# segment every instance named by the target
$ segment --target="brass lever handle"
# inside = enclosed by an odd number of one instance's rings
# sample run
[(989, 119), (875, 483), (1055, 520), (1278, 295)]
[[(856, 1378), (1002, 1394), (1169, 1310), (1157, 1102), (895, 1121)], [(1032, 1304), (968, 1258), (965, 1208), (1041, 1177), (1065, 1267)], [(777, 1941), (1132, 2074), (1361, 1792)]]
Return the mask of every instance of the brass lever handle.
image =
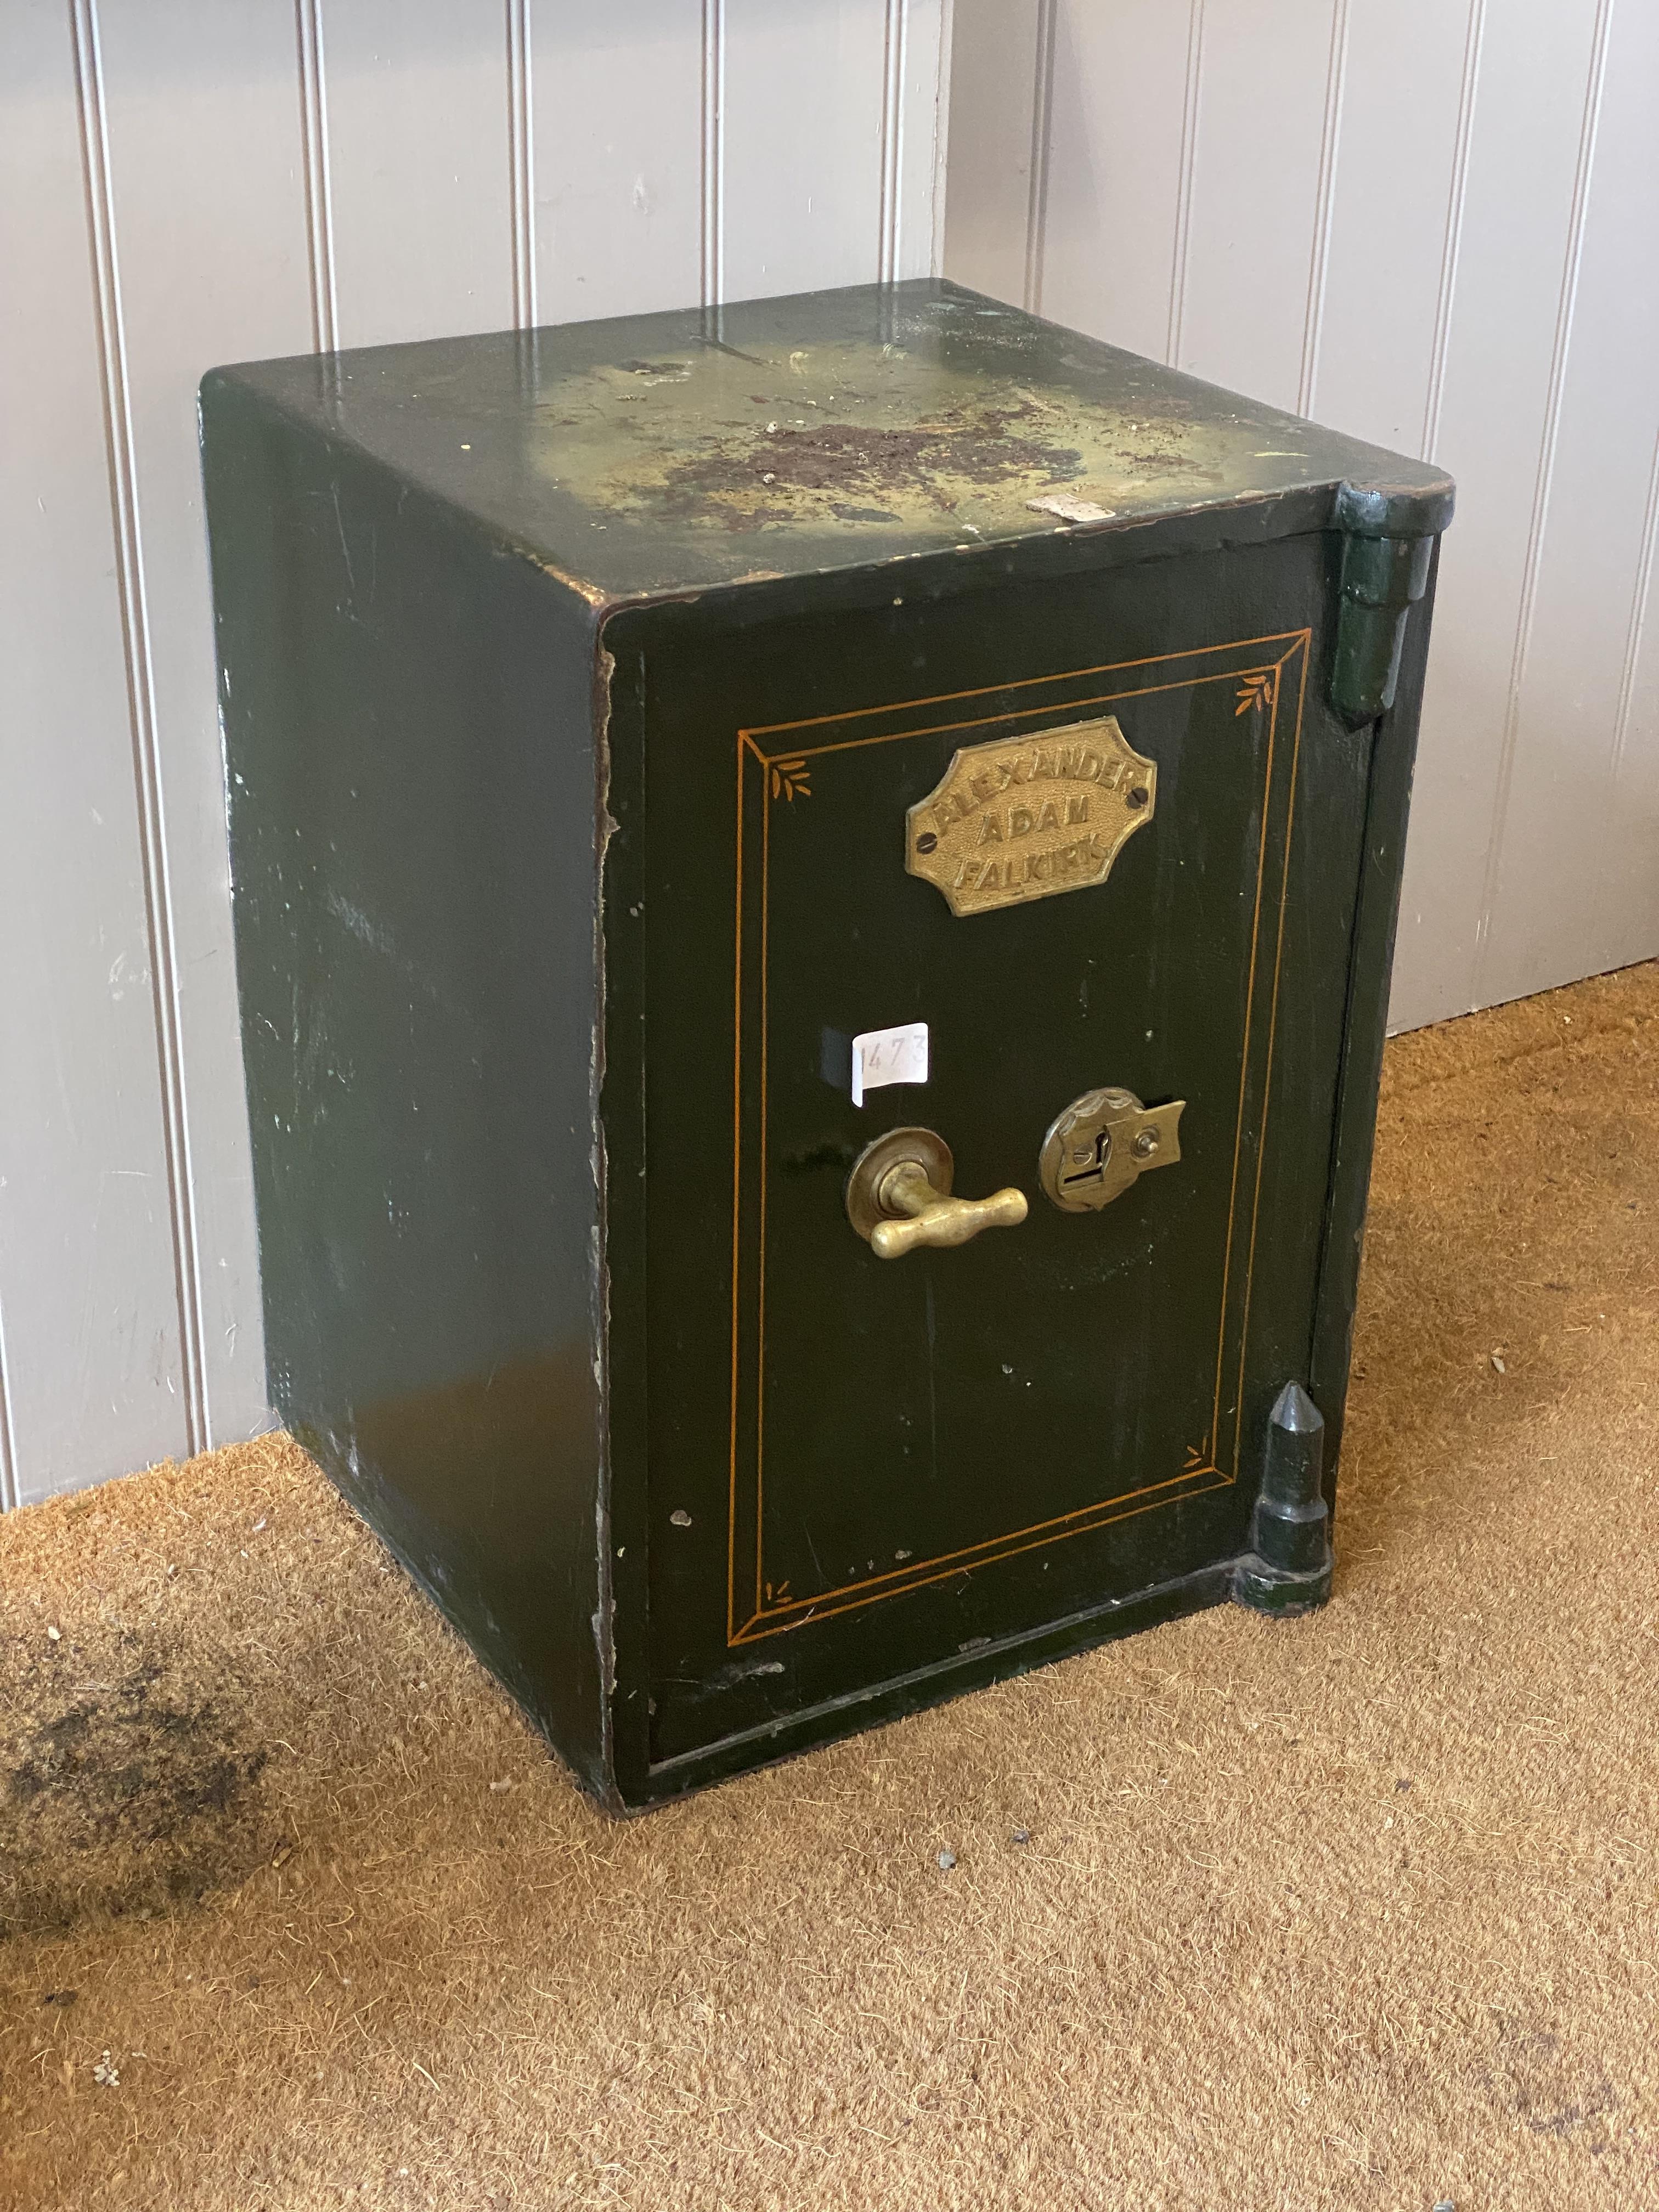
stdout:
[(903, 1161), (886, 1172), (877, 1194), (884, 1211), (904, 1218), (881, 1221), (870, 1234), (871, 1249), (883, 1260), (896, 1259), (920, 1247), (946, 1248), (963, 1244), (987, 1228), (1016, 1226), (1027, 1218), (1028, 1203), (1022, 1191), (1010, 1186), (975, 1201), (954, 1198), (936, 1191), (921, 1164)]
[(847, 1211), (853, 1225), (881, 1259), (896, 1259), (921, 1247), (946, 1248), (964, 1243), (988, 1227), (1012, 1227), (1027, 1218), (1028, 1206), (1024, 1193), (1008, 1187), (975, 1201), (951, 1196), (954, 1165), (948, 1146), (933, 1132), (916, 1127), (890, 1131), (867, 1147), (854, 1167), (846, 1191)]

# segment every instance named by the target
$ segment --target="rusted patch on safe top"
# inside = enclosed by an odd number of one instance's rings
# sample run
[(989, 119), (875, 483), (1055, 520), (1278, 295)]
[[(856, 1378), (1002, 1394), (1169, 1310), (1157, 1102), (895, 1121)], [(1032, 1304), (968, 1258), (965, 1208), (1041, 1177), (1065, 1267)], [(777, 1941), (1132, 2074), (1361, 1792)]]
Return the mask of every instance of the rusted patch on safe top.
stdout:
[(957, 915), (975, 914), (1103, 883), (1127, 837), (1152, 817), (1156, 804), (1157, 766), (1127, 744), (1116, 718), (1108, 715), (1015, 738), (1001, 738), (957, 750), (940, 785), (906, 815), (906, 869), (935, 885)]
[[(1130, 407), (1105, 408), (1064, 384), (956, 366), (926, 349), (847, 339), (751, 352), (692, 345), (679, 358), (595, 365), (548, 384), (538, 411), (543, 469), (596, 514), (735, 533), (785, 529), (972, 539), (1030, 530), (1036, 512), (1062, 521), (1109, 518), (1151, 483), (1192, 491), (1221, 485), (1242, 434), (1193, 420), (1190, 410), (1141, 398)], [(1042, 504), (1062, 495), (1077, 513)]]

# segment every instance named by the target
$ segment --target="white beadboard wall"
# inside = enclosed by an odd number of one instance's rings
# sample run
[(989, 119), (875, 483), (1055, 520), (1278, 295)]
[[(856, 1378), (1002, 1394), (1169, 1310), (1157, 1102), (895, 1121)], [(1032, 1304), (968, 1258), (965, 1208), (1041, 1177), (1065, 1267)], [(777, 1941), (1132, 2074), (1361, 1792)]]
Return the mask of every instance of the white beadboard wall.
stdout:
[(1459, 480), (1459, 514), (1444, 548), (1390, 1012), (1403, 1029), (1659, 954), (1659, 623), (1650, 623), (1659, 465), (1659, 7), (1630, 0), (955, 0), (945, 273), (1191, 372), (1447, 466)]
[(1447, 544), (1396, 967), (1394, 1021), (1405, 1027), (1659, 952), (1659, 625), (1648, 623), (1659, 513), (1659, 10), (1636, 0), (6, 0), (0, 7), (0, 1505), (33, 1498), (255, 1431), (267, 1419), (231, 950), (193, 392), (205, 366), (231, 359), (706, 301), (933, 270), (1377, 441), (1443, 460), (1460, 478), (1460, 515)]
[(267, 1423), (253, 1221), (235, 1012), (210, 607), (196, 442), (195, 386), (214, 362), (927, 273), (936, 267), (949, 0), (5, 0), (0, 6), (0, 1505), (30, 1500), (257, 1431)]

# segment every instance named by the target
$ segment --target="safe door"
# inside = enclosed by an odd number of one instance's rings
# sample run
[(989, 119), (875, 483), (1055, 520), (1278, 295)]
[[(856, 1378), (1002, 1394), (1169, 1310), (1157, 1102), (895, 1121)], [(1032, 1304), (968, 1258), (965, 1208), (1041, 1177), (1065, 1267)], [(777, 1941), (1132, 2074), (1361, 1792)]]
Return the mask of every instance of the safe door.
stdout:
[[(662, 745), (643, 770), (643, 1266), (647, 1352), (634, 1370), (646, 1397), (652, 1759), (664, 1766), (890, 1684), (1134, 1605), (1246, 1550), (1264, 1407), (1306, 1355), (1341, 1014), (1347, 904), (1297, 884), (1297, 805), (1320, 817), (1324, 883), (1357, 872), (1357, 811), (1307, 774), (1313, 631), (1304, 624), (806, 714), (738, 720), (700, 747)], [(724, 836), (690, 836), (721, 805)]]

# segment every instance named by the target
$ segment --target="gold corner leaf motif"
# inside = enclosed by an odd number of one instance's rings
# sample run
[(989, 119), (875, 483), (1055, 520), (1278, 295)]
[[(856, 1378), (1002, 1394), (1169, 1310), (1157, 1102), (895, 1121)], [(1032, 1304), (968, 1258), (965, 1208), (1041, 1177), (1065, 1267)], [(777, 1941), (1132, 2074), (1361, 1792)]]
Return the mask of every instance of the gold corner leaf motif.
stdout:
[(937, 788), (907, 812), (906, 870), (935, 885), (958, 917), (1103, 884), (1127, 838), (1152, 818), (1156, 805), (1157, 765), (1130, 747), (1115, 715), (958, 749)]
[(781, 797), (791, 803), (797, 796), (811, 798), (810, 768), (803, 757), (793, 757), (770, 763), (770, 793), (774, 799)]
[(1271, 708), (1274, 702), (1276, 688), (1275, 672), (1271, 671), (1252, 672), (1243, 678), (1237, 696), (1236, 720), (1255, 708)]

